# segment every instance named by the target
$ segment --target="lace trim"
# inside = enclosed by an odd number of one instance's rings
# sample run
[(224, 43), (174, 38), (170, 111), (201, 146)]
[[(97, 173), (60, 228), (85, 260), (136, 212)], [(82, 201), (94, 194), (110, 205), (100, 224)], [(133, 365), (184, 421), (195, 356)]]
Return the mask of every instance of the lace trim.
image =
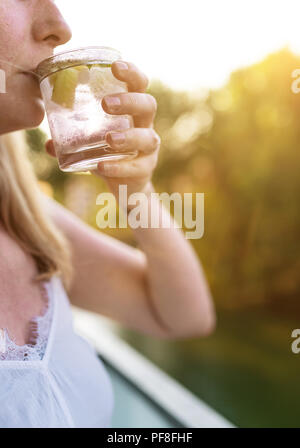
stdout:
[(46, 282), (41, 282), (40, 285), (42, 296), (45, 302), (45, 306), (41, 315), (34, 318), (30, 321), (30, 334), (31, 334), (29, 343), (20, 346), (15, 343), (14, 339), (9, 337), (7, 329), (0, 330), (0, 348), (3, 347), (0, 351), (0, 361), (35, 361), (42, 360), (46, 350), (53, 312), (53, 302), (49, 296), (47, 291)]

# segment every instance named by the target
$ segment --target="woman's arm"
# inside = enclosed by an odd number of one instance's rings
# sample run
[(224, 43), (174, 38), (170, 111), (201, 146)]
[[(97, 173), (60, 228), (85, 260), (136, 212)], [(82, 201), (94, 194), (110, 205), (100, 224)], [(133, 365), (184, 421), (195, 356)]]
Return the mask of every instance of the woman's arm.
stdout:
[[(199, 262), (191, 246), (185, 239), (181, 231), (177, 229), (139, 229), (133, 230), (141, 250), (135, 249), (90, 227), (69, 211), (53, 200), (48, 199), (49, 211), (56, 224), (70, 241), (73, 254), (74, 276), (69, 296), (73, 304), (84, 309), (96, 312), (113, 319), (130, 328), (160, 338), (169, 338), (203, 336), (208, 334), (214, 329), (215, 317), (211, 297)], [(162, 213), (168, 213), (161, 205)]]
[[(106, 236), (86, 225), (62, 207), (52, 203), (53, 218), (71, 240), (74, 257), (75, 275), (70, 297), (74, 304), (110, 317), (133, 329), (155, 336), (168, 338), (206, 335), (214, 329), (215, 317), (211, 297), (199, 262), (191, 246), (185, 239), (181, 231), (177, 229), (151, 228), (134, 230), (135, 236), (141, 250), (137, 250)], [(117, 132), (108, 132), (105, 137), (112, 151), (138, 151), (138, 156), (132, 160), (106, 161), (99, 162), (97, 169), (93, 172), (105, 180), (111, 192), (118, 198), (119, 186), (126, 185), (128, 196), (136, 192), (143, 192), (148, 195), (153, 189), (151, 182), (152, 174), (157, 162), (160, 145), (160, 139), (154, 129), (154, 120), (157, 108), (157, 104), (154, 97), (146, 93), (148, 79), (133, 63), (122, 61), (117, 61), (112, 64), (112, 73), (118, 79), (127, 83), (128, 92), (105, 96), (102, 101), (102, 107), (106, 113), (116, 115), (128, 114), (133, 117), (134, 127), (122, 132), (122, 138), (115, 139)], [(53, 142), (49, 141), (46, 147), (50, 154), (55, 155)], [(148, 201), (149, 215), (153, 212)], [(168, 213), (159, 204), (162, 213)]]

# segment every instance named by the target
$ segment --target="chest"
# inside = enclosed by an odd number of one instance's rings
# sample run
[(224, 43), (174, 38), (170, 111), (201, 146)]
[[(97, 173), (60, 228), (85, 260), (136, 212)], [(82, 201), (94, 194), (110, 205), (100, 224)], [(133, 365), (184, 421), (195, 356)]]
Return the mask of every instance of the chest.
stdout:
[(45, 304), (41, 292), (40, 285), (34, 282), (34, 278), (37, 273), (37, 267), (32, 257), (23, 250), (17, 242), (1, 229), (0, 232), (0, 328), (6, 328), (11, 338), (19, 345), (27, 343), (30, 338), (30, 325), (29, 324), (33, 317), (42, 314)]

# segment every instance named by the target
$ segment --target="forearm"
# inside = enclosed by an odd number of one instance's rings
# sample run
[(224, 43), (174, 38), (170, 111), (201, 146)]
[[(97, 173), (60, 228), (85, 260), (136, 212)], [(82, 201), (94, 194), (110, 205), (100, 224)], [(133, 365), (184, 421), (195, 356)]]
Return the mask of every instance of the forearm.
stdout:
[(183, 337), (204, 335), (210, 332), (214, 325), (214, 313), (209, 293), (198, 259), (179, 229), (137, 229), (133, 231), (141, 251), (135, 251), (130, 247), (89, 227), (55, 201), (45, 198), (47, 212), (69, 240), (72, 247), (75, 276), (70, 297), (72, 303), (85, 309), (99, 313), (118, 321), (129, 328), (158, 337)]
[(162, 228), (161, 223), (159, 228), (138, 228), (133, 231), (139, 246), (146, 258), (146, 281), (147, 293), (151, 301), (153, 310), (161, 324), (172, 333), (187, 335), (198, 335), (210, 333), (215, 323), (214, 309), (209, 289), (200, 263), (190, 243), (186, 240), (182, 231), (174, 227), (174, 221), (164, 206), (156, 198), (151, 205), (150, 196), (154, 190), (152, 184), (148, 184), (146, 191), (148, 198), (148, 222), (151, 222), (151, 214), (159, 212), (160, 216), (171, 219), (171, 228)]

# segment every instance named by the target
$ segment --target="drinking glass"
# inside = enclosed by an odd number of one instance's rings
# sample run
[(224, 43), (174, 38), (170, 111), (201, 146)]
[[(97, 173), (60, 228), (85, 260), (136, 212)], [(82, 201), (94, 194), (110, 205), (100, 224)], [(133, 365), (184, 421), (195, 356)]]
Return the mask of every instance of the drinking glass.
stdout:
[(128, 91), (126, 83), (118, 80), (112, 75), (111, 66), (114, 61), (122, 59), (120, 52), (110, 47), (87, 47), (57, 54), (41, 62), (37, 67), (36, 72), (40, 80), (40, 86), (51, 133), (60, 169), (67, 172), (88, 171), (96, 169), (99, 161), (106, 160), (118, 160), (135, 157), (137, 153), (133, 151), (129, 152), (113, 151), (105, 141), (105, 134), (109, 131), (123, 131), (133, 127), (133, 121), (131, 115), (116, 115), (106, 114), (100, 104), (104, 96)]

